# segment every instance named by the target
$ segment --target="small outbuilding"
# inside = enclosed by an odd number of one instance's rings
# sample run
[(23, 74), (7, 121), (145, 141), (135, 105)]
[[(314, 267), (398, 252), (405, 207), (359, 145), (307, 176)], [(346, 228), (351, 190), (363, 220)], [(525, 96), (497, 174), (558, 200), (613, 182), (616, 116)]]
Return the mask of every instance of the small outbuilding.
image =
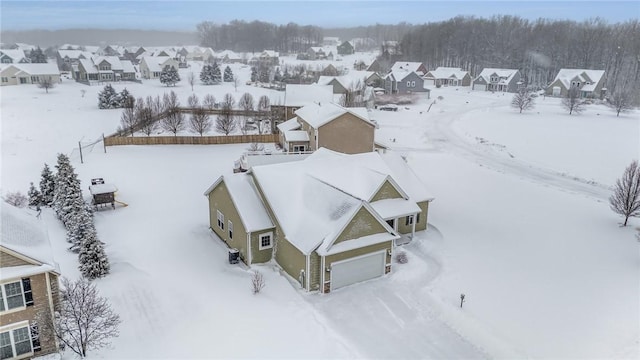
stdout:
[(107, 204), (111, 204), (111, 208), (115, 209), (115, 193), (117, 190), (116, 186), (112, 184), (105, 184), (102, 178), (91, 179), (92, 185), (88, 187), (92, 196), (92, 205), (97, 209), (99, 205), (107, 206)]

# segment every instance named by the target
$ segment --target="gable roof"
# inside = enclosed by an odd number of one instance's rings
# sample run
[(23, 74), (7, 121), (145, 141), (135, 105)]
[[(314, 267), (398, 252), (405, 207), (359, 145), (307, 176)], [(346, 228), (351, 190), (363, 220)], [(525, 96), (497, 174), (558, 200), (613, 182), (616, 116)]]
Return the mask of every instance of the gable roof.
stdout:
[[(269, 205), (283, 230), (286, 239), (304, 254), (309, 254), (314, 250), (329, 251), (335, 239), (358, 211), (364, 207), (387, 229), (386, 240), (368, 238), (361, 241), (384, 241), (392, 239), (395, 235), (373, 208), (364, 198), (370, 198), (382, 182), (390, 178), (396, 181), (400, 189), (406, 193), (414, 204), (413, 210), (418, 209), (415, 203), (424, 197), (425, 190), (412, 188), (419, 185), (411, 179), (402, 179), (403, 176), (415, 176), (404, 162), (397, 164), (394, 157), (385, 158), (383, 154), (375, 152), (351, 155), (343, 154), (321, 148), (305, 159), (306, 160), (252, 167), (251, 171), (264, 195), (264, 199)], [(349, 174), (343, 174), (342, 170), (352, 169)], [(406, 184), (410, 189), (403, 188), (402, 183)], [(415, 181), (419, 182), (416, 176)]]
[(92, 54), (90, 52), (78, 50), (67, 50), (61, 49), (57, 51), (59, 52), (58, 53), (61, 58), (68, 57), (71, 59), (79, 59), (81, 55), (86, 59), (92, 58)]
[(498, 83), (504, 84), (508, 84), (520, 70), (514, 69), (506, 69), (488, 68), (484, 68), (478, 76), (474, 81), (482, 77), (488, 84), (490, 81), (490, 77), (495, 74), (502, 79)]
[(17, 63), (15, 64), (8, 64), (8, 68), (12, 66), (20, 70), (20, 71), (29, 75), (59, 75), (60, 73), (58, 66), (54, 63)]
[(208, 196), (220, 183), (224, 182), (234, 205), (247, 232), (262, 230), (274, 227), (274, 226), (264, 206), (257, 193), (251, 176), (245, 173), (239, 173), (231, 175), (222, 176), (205, 191), (204, 195)]
[(563, 84), (565, 88), (570, 89), (571, 82), (574, 78), (578, 78), (583, 83), (587, 81), (591, 83), (598, 83), (603, 78), (605, 71), (603, 70), (576, 69), (575, 69), (560, 69), (556, 77), (553, 82), (559, 81)]
[(120, 60), (117, 56), (96, 56), (98, 57), (93, 57), (92, 59), (95, 65), (98, 66), (104, 61), (105, 61), (111, 65), (111, 70), (115, 71), (118, 70), (122, 70), (123, 68), (122, 64)]
[[(3, 202), (0, 208), (1, 213), (0, 244), (1, 248), (7, 249), (36, 266), (45, 265), (49, 265), (50, 268), (44, 271), (56, 271), (57, 265), (53, 258), (52, 251), (47, 232), (43, 224), (26, 210), (14, 207)], [(2, 271), (3, 273), (7, 270), (3, 267)], [(6, 273), (1, 276), (5, 278)]]
[(295, 114), (316, 129), (330, 122), (340, 116), (349, 113), (354, 115), (358, 118), (373, 126), (375, 126), (370, 120), (366, 108), (346, 108), (334, 103), (321, 103), (317, 104), (313, 104), (307, 105), (295, 111)]
[(91, 59), (79, 59), (79, 62), (85, 70), (86, 73), (91, 74), (95, 74), (99, 73), (98, 68), (93, 62)]
[(300, 125), (297, 121), (297, 116), (293, 118), (288, 120), (284, 122), (277, 125), (277, 127), (280, 131), (284, 133), (284, 132), (292, 130), (296, 130), (300, 129)]
[[(448, 79), (450, 78), (461, 79), (468, 75), (468, 72), (461, 69), (462, 68), (444, 67), (439, 67), (434, 70), (429, 71), (426, 75), (430, 75), (436, 79)], [(428, 77), (430, 76), (425, 76)]]
[(287, 84), (285, 90), (285, 99), (284, 104), (288, 107), (300, 107), (318, 102), (331, 102), (333, 99), (333, 87), (330, 85), (319, 85), (313, 84), (309, 85)]
[(0, 56), (3, 55), (7, 56), (13, 60), (13, 62), (17, 63), (26, 58), (24, 51), (25, 50), (17, 49), (4, 49), (0, 50)]
[(365, 86), (366, 82), (371, 76), (375, 75), (375, 72), (371, 71), (367, 71), (351, 70), (347, 74), (338, 76), (319, 76), (317, 83), (319, 85), (327, 85), (331, 83), (335, 80), (344, 88), (348, 90), (348, 89), (355, 88), (359, 82), (361, 86)]
[(142, 57), (141, 62), (144, 62), (147, 66), (150, 72), (160, 72), (164, 69), (162, 65), (167, 61), (171, 59), (170, 57), (164, 56), (146, 56)]
[(391, 72), (402, 70), (410, 72), (412, 71), (415, 72), (421, 76), (425, 75), (426, 74), (422, 71), (418, 69), (421, 67), (425, 68), (424, 67), (423, 63), (419, 62), (403, 62), (397, 61), (399, 62), (395, 62), (391, 68)]

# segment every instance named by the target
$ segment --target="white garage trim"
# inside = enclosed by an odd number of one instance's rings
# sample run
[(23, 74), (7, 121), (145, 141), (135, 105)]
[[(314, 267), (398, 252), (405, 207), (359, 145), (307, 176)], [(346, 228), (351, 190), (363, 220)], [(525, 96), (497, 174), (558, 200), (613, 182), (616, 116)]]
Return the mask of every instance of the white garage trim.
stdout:
[(331, 291), (335, 290), (341, 287), (368, 280), (381, 276), (385, 274), (387, 249), (384, 249), (370, 253), (331, 263)]

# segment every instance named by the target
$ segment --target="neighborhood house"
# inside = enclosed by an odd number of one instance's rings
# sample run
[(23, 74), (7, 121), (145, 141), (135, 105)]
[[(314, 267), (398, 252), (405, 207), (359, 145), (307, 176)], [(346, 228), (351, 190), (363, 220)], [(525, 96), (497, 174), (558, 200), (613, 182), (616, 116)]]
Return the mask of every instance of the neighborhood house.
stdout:
[(580, 97), (587, 98), (594, 98), (603, 99), (606, 93), (606, 88), (604, 88), (605, 80), (605, 70), (573, 69), (561, 69), (552, 83), (546, 88), (546, 95), (561, 97), (566, 97), (570, 88), (576, 88), (580, 89)]
[(519, 70), (511, 69), (499, 69), (485, 68), (473, 82), (472, 86), (472, 90), (505, 92), (517, 92), (520, 88), (524, 86), (524, 82), (521, 81), (521, 76)]

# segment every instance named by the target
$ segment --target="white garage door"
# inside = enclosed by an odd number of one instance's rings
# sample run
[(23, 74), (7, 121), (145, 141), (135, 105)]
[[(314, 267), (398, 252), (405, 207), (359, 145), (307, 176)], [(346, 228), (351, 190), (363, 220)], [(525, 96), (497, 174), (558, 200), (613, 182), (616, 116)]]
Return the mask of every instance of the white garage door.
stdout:
[(473, 87), (474, 90), (485, 91), (486, 91), (486, 84), (474, 84)]
[(331, 289), (334, 290), (344, 286), (378, 277), (384, 275), (385, 265), (386, 251), (382, 251), (338, 262), (331, 263)]

